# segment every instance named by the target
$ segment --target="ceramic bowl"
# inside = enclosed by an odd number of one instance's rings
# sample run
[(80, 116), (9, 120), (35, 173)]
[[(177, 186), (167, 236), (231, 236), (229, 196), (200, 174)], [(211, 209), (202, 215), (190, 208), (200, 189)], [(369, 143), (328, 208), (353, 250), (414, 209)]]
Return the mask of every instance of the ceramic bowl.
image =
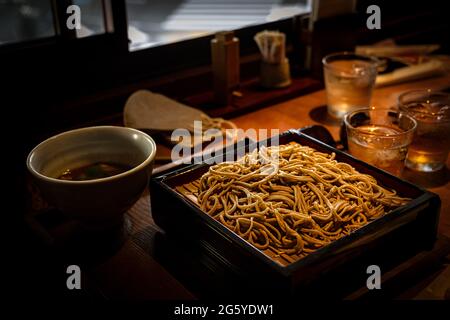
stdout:
[[(123, 127), (107, 126), (98, 126), (79, 129), (65, 132), (52, 137), (37, 145), (29, 154), (27, 160), (27, 166), (43, 196), (48, 202), (70, 217), (92, 226), (106, 226), (116, 224), (122, 221), (124, 212), (132, 206), (139, 198), (147, 186), (151, 174), (156, 151), (156, 144), (150, 136), (138, 130)], [(125, 172), (109, 177), (80, 181), (62, 180), (57, 178), (66, 170), (78, 168), (96, 163), (106, 163), (120, 164), (131, 168)]]

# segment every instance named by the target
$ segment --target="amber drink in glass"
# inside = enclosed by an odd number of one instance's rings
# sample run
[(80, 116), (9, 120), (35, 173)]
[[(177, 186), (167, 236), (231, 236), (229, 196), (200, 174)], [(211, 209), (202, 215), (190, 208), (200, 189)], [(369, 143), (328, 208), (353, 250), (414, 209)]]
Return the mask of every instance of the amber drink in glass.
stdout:
[(443, 92), (438, 92), (430, 90), (414, 90), (402, 94), (399, 98), (399, 109), (411, 116), (417, 121), (417, 128), (415, 136), (409, 149), (405, 164), (410, 169), (423, 172), (433, 172), (442, 169), (446, 164), (450, 148), (450, 94)]

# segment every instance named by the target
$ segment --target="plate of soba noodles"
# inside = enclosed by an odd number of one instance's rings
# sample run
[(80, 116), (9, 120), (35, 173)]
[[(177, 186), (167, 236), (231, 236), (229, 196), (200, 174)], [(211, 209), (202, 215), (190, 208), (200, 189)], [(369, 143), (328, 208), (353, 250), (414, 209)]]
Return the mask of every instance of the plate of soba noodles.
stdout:
[[(228, 245), (233, 250), (223, 250), (252, 259), (278, 273), (289, 276), (297, 275), (306, 268), (330, 259), (351, 260), (360, 253), (380, 245), (382, 239), (401, 229), (411, 229), (409, 236), (432, 240), (439, 209), (437, 196), (388, 173), (367, 164), (296, 130), (291, 130), (280, 135), (278, 144), (271, 145), (269, 141), (248, 145), (242, 155), (231, 160), (193, 165), (173, 172), (166, 172), (152, 179), (152, 205), (155, 222), (163, 228), (188, 237), (204, 237), (219, 252)], [(420, 230), (413, 230), (420, 220)]]

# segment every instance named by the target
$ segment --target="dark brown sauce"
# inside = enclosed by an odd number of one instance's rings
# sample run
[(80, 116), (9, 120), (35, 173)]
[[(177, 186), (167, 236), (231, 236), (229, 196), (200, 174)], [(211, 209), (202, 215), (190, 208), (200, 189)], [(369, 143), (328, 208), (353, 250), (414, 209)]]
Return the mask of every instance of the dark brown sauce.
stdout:
[(73, 169), (68, 169), (63, 172), (57, 179), (64, 180), (79, 181), (90, 180), (109, 177), (122, 173), (131, 169), (133, 167), (119, 164), (105, 163), (97, 163)]

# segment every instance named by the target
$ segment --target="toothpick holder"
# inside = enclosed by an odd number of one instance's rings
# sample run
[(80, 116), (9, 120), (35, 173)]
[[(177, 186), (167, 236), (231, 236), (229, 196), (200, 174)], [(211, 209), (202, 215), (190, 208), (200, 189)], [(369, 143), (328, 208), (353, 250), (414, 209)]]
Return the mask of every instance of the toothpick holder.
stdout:
[(260, 74), (261, 86), (268, 88), (281, 88), (289, 86), (291, 83), (289, 61), (286, 57), (282, 62), (278, 63), (272, 63), (262, 60), (261, 63)]

